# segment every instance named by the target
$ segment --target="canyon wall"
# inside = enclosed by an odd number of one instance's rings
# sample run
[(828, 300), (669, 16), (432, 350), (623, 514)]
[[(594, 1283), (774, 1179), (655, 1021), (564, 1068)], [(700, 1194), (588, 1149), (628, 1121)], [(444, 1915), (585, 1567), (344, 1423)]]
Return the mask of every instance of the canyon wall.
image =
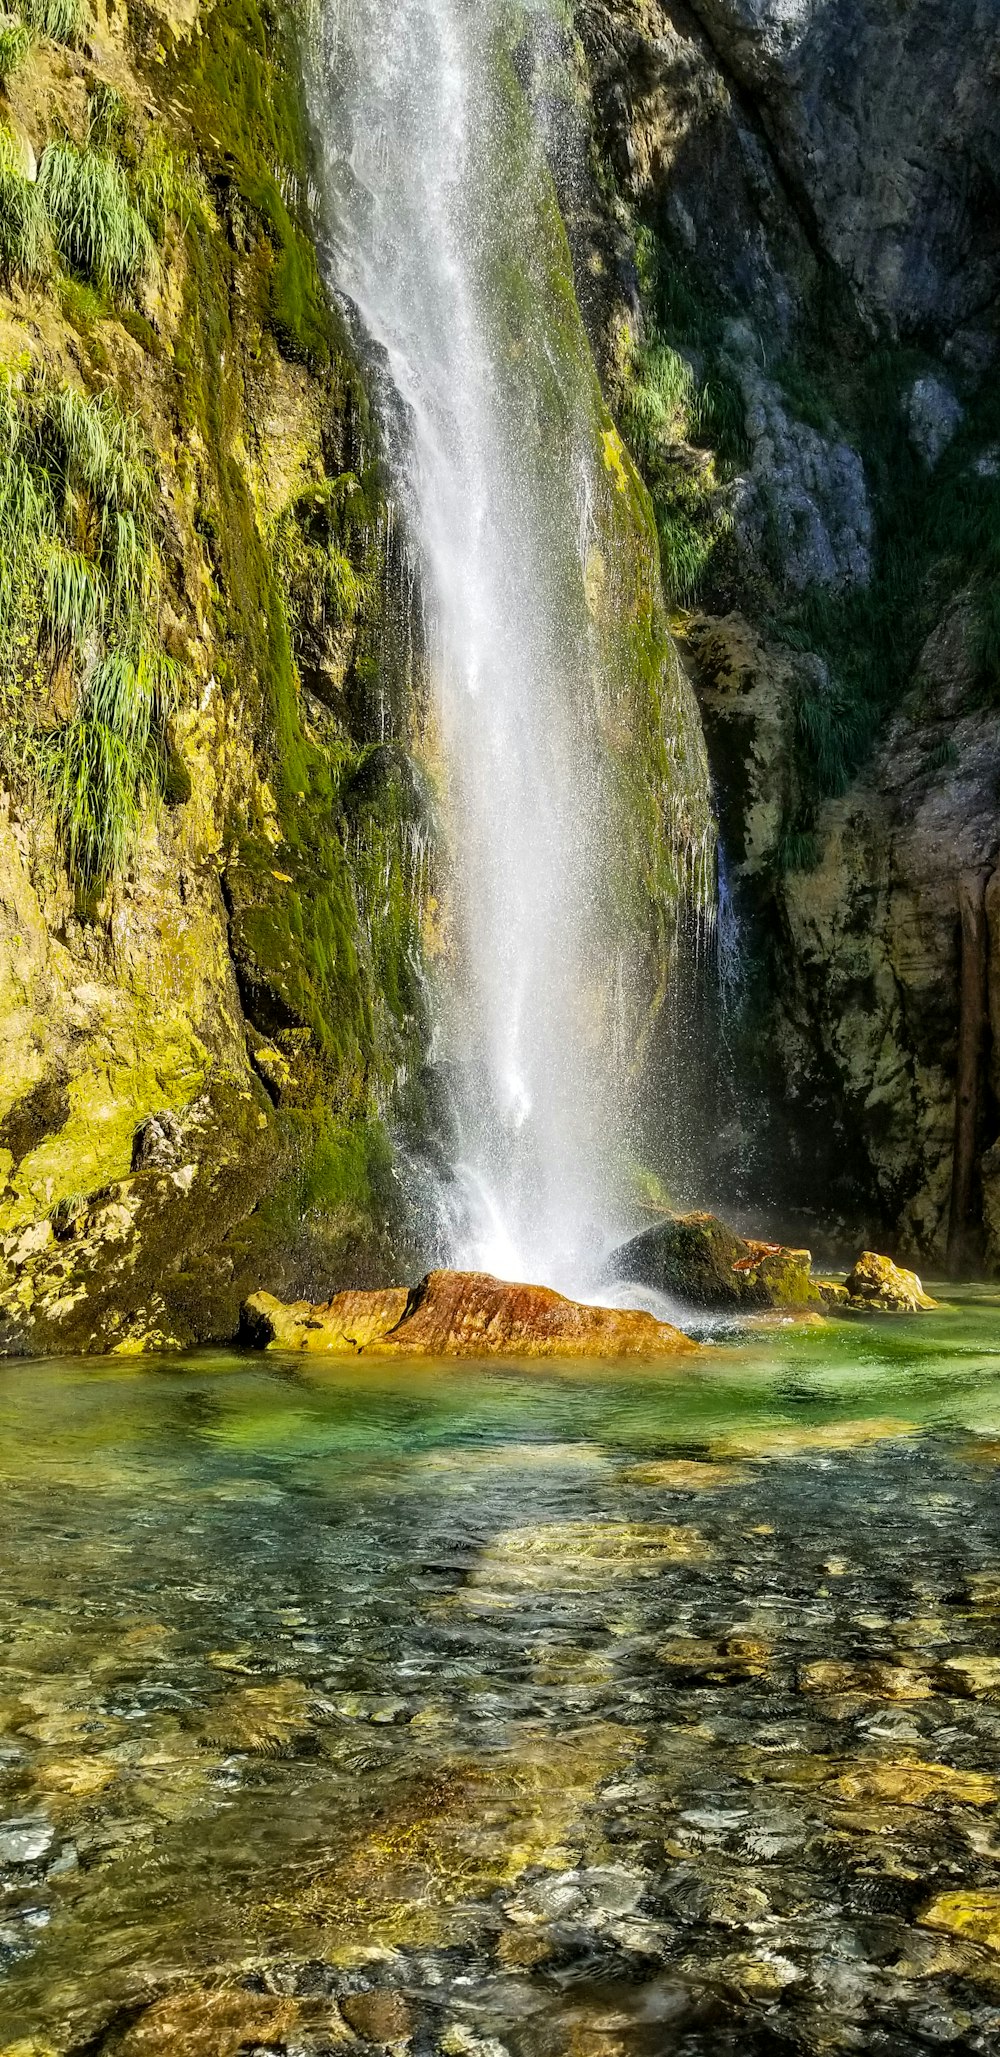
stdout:
[(243, 0), (236, 4), (48, 14), (4, 77), (0, 169), (0, 396), (10, 448), (1, 485), (9, 577), (1, 596), (4, 718), (0, 842), (0, 1339), (8, 1350), (135, 1346), (233, 1334), (242, 1296), (266, 1277), (286, 1291), (391, 1271), (404, 1229), (388, 1131), (417, 1119), (426, 1024), (419, 961), (423, 929), (432, 923), (427, 786), (416, 762), (422, 719), (405, 584), (368, 400), (340, 318), (321, 282), (309, 215), (309, 163), (294, 19)]
[[(577, 112), (601, 202), (580, 208), (580, 249), (613, 392), (652, 487), (674, 625), (699, 689), (740, 931), (743, 989), (727, 1028), (734, 1077), (718, 1108), (715, 1189), (755, 1216), (843, 1244), (877, 1235), (930, 1267), (1000, 1266), (1000, 884), (1000, 408), (995, 397), (1000, 281), (1000, 20), (985, 0), (887, 6), (876, 0), (612, 0), (574, 10), (580, 83)], [(972, 898), (983, 910), (967, 931), (963, 1025), (961, 903)], [(966, 1159), (954, 1181), (957, 1089)]]
[[(451, 944), (441, 818), (448, 819), (421, 593), (368, 387), (385, 366), (348, 328), (303, 95), (308, 14), (267, 0), (174, 0), (92, 10), (88, 0), (26, 0), (0, 27), (0, 1349), (16, 1351), (147, 1348), (231, 1337), (248, 1291), (321, 1299), (341, 1286), (416, 1275), (448, 1214), (448, 1080), (430, 1063), (433, 963)], [(542, 161), (545, 244), (565, 363), (526, 361), (522, 273), (510, 261), (507, 373), (537, 382), (524, 459), (564, 478), (567, 410), (583, 407), (595, 458), (584, 601), (610, 693), (595, 715), (621, 797), (613, 860), (622, 895), (637, 906), (650, 1013), (667, 983), (691, 848), (709, 870), (713, 831), (698, 709), (665, 624), (650, 498), (605, 407), (574, 301), (569, 251)], [(526, 133), (522, 84), (511, 70), (506, 86)]]

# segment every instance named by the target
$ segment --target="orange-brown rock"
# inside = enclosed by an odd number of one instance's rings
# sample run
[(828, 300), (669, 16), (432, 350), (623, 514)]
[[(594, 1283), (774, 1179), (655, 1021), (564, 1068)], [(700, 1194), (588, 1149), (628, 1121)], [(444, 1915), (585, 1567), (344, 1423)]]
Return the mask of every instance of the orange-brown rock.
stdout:
[(243, 1307), (242, 1337), (256, 1347), (359, 1355), (457, 1357), (508, 1356), (512, 1357), (655, 1358), (695, 1348), (684, 1334), (644, 1312), (597, 1307), (574, 1302), (545, 1287), (506, 1282), (483, 1273), (434, 1270), (413, 1287), (339, 1293), (328, 1304), (284, 1303), (263, 1292), (252, 1296)]

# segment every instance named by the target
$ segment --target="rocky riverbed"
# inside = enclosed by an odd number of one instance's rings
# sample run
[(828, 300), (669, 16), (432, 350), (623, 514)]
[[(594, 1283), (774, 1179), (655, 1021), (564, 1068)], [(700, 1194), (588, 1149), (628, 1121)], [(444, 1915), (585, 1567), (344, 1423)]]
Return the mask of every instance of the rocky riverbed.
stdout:
[(251, 2051), (302, 2057), (403, 2048), (423, 2057), (892, 2051), (992, 2051), (1000, 2034), (1000, 1554), (1000, 1305), (983, 1296), (933, 1316), (789, 1328), (663, 1366), (501, 1366), (365, 1365), (295, 1355), (8, 1367), (0, 1379), (0, 1891), (0, 2016), (4, 2057), (217, 2057)]

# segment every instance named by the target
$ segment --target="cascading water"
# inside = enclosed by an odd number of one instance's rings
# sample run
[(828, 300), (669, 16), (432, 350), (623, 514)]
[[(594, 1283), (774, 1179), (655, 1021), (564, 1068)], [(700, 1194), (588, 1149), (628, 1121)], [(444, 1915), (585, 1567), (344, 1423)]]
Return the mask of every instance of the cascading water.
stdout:
[(601, 1234), (617, 1215), (633, 1053), (662, 970), (656, 963), (670, 919), (670, 849), (708, 836), (707, 785), (696, 722), (665, 722), (661, 686), (671, 658), (661, 630), (645, 498), (605, 411), (577, 311), (564, 233), (543, 153), (511, 57), (526, 21), (501, 0), (327, 0), (311, 83), (335, 285), (354, 313), (375, 368), (391, 462), (419, 577), (437, 712), (449, 869), (448, 969), (439, 1010), (439, 1044), (454, 1084), (458, 1144), (455, 1262), (581, 1289), (594, 1269)]

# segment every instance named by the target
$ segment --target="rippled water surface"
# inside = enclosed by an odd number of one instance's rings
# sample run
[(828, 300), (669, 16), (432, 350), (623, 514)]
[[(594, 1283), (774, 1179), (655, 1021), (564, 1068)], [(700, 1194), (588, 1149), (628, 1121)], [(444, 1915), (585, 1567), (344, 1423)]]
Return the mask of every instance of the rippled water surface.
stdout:
[(0, 2053), (195, 2057), (407, 2048), (417, 2057), (606, 2057), (634, 2053), (1000, 2051), (1000, 1300), (983, 1295), (924, 1320), (789, 1330), (710, 1348), (683, 1370), (366, 1367), (215, 1355), (170, 1362), (9, 1365), (0, 1370)]

